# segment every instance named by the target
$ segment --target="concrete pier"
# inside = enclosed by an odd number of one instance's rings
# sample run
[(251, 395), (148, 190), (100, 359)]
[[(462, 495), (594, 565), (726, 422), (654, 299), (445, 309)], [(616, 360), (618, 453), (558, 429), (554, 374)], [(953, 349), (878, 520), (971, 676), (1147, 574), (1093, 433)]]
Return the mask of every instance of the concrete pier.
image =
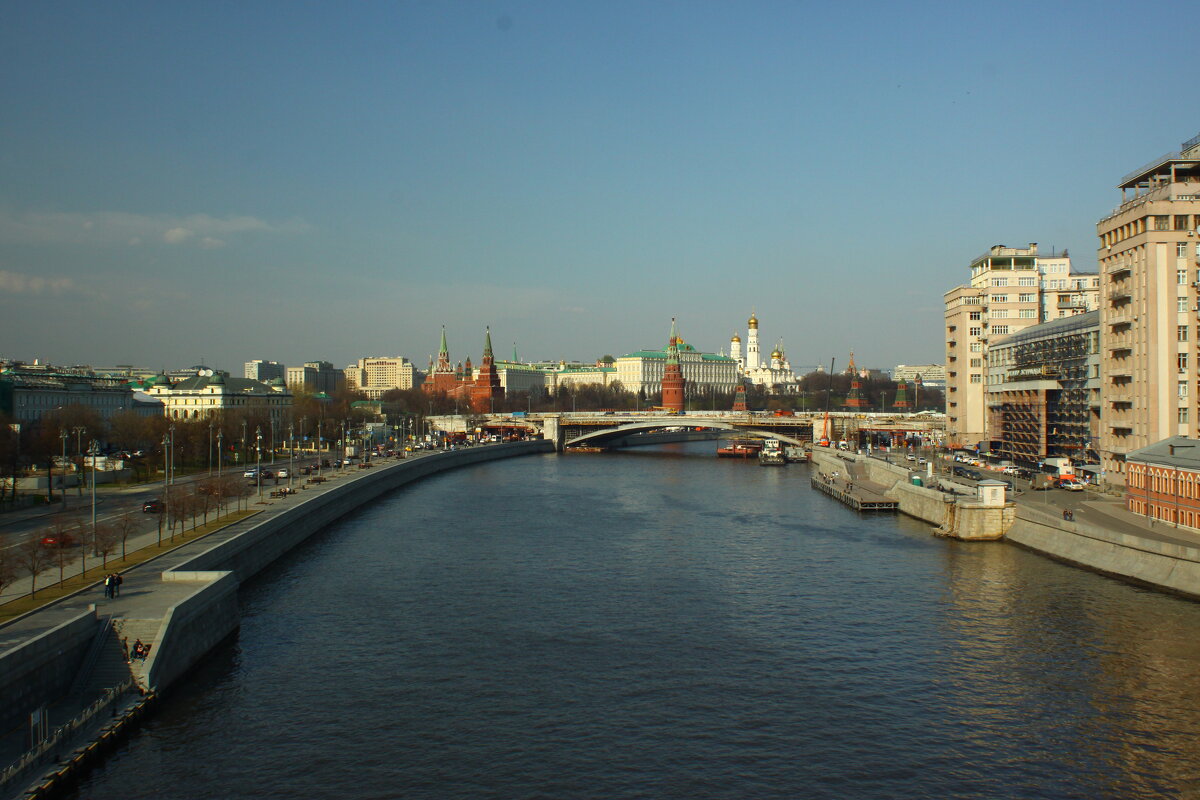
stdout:
[(811, 485), (819, 491), (860, 512), (877, 511), (898, 511), (899, 502), (886, 498), (882, 493), (882, 488), (853, 482), (841, 477), (818, 474), (811, 477)]

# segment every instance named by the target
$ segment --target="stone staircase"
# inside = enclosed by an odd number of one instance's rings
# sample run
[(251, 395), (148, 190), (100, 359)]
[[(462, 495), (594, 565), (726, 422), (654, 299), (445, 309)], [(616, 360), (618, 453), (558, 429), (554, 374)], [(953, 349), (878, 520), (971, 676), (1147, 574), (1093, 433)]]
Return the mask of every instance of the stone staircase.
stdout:
[[(145, 645), (156, 645), (158, 636), (162, 623), (162, 619), (147, 619), (119, 618), (114, 621), (118, 634), (118, 638), (124, 640), (125, 646), (131, 654), (135, 642), (139, 640)], [(129, 669), (141, 687), (146, 688), (146, 661), (134, 660), (129, 662)]]

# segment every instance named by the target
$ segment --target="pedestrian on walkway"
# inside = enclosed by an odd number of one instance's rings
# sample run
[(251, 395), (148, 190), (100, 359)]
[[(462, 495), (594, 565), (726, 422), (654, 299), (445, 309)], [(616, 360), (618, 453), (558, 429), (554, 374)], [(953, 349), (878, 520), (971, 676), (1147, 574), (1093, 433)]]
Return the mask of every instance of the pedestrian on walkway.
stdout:
[(113, 597), (119, 597), (120, 587), (123, 582), (123, 579), (120, 573), (113, 573)]
[(111, 574), (105, 576), (103, 583), (104, 589), (104, 595), (106, 599), (110, 599), (113, 595), (113, 576)]

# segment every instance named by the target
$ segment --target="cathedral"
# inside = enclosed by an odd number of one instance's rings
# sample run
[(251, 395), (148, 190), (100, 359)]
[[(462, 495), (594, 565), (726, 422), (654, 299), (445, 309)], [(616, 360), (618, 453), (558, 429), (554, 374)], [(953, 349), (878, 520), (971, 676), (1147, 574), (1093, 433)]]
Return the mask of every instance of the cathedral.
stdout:
[(465, 364), (454, 366), (450, 359), (444, 326), (436, 365), (431, 359), (429, 372), (422, 386), (423, 390), (430, 393), (444, 393), (452, 399), (466, 400), (474, 413), (487, 413), (493, 411), (494, 401), (503, 398), (504, 392), (495, 365), (489, 328), (486, 332), (482, 364), (477, 371), (473, 368), (469, 356)]
[(748, 331), (745, 356), (743, 358), (741, 338), (735, 333), (731, 339), (730, 355), (738, 364), (739, 373), (744, 380), (778, 391), (795, 391), (797, 380), (783, 350), (782, 339), (777, 343), (768, 360), (764, 362), (760, 356), (758, 333), (759, 321), (753, 313), (748, 321)]

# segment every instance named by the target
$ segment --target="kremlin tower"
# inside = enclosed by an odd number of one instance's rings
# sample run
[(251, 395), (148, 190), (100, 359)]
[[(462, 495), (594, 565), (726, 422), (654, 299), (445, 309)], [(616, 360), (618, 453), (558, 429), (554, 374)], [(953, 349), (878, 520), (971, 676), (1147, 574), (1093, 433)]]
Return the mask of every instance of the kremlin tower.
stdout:
[[(666, 411), (683, 412), (684, 408), (684, 380), (681, 370), (678, 351), (678, 338), (676, 334), (675, 319), (672, 318), (671, 331), (662, 381), (662, 394), (661, 405)], [(756, 338), (751, 340), (756, 348)]]
[(746, 371), (757, 370), (760, 366), (760, 359), (758, 337), (758, 330), (759, 322), (753, 310), (751, 316), (748, 321), (748, 331), (747, 348), (745, 366)]
[(493, 401), (504, 397), (504, 391), (501, 385), (499, 376), (495, 368), (489, 327), (486, 331), (482, 365), (471, 389), (471, 401), (472, 409), (477, 413), (485, 413), (493, 411)]

